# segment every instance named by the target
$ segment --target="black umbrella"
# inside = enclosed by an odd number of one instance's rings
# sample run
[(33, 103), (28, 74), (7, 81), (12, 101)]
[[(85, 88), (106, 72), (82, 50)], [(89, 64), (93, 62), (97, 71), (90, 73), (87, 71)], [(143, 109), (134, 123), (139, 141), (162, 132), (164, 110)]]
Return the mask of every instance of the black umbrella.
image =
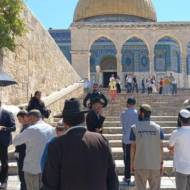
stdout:
[(18, 83), (8, 74), (2, 71), (0, 71), (0, 86), (4, 86), (2, 87), (13, 85)]

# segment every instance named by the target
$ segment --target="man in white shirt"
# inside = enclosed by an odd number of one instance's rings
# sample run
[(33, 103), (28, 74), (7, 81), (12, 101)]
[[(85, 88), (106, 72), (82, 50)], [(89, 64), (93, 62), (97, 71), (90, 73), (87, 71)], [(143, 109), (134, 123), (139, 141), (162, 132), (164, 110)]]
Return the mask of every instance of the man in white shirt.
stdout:
[(129, 75), (126, 80), (127, 82), (127, 93), (132, 93), (132, 84), (133, 80), (131, 75)]
[(41, 173), (42, 173), (40, 164), (42, 155), (46, 145), (54, 136), (55, 138), (55, 129), (51, 126), (43, 121), (41, 113), (37, 110), (31, 110), (29, 113), (29, 119), (31, 123), (31, 126), (21, 133), (17, 135), (13, 141), (13, 144), (17, 146), (22, 144), (26, 144), (26, 156), (25, 156), (23, 169), (25, 177), (26, 185), (28, 190), (38, 190), (42, 187), (41, 180)]
[(168, 145), (169, 150), (173, 152), (174, 150), (174, 166), (176, 170), (176, 189), (179, 190), (185, 190), (190, 189), (190, 155), (188, 149), (189, 151), (190, 143), (190, 113), (188, 110), (182, 109), (179, 114), (179, 118), (182, 125), (182, 127), (175, 130), (172, 134), (169, 143), (169, 147)]

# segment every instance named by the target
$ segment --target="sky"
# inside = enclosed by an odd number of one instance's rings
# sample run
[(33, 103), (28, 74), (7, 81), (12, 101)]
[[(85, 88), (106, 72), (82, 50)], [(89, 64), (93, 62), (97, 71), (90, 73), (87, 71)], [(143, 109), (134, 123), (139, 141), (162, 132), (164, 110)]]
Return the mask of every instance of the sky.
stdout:
[[(72, 23), (74, 11), (77, 4), (78, 0), (24, 0), (28, 6), (29, 6), (33, 13), (47, 29), (51, 27), (51, 28), (58, 29), (67, 29), (70, 25)], [(158, 21), (190, 21), (190, 0), (152, 0), (154, 4), (155, 9), (156, 9)]]

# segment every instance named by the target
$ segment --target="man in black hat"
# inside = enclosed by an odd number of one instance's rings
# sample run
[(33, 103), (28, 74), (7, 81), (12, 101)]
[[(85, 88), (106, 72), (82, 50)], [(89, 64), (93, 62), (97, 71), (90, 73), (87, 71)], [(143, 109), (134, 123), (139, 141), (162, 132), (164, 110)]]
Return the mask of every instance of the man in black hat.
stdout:
[(104, 95), (104, 94), (99, 91), (99, 87), (98, 84), (95, 83), (93, 86), (93, 90), (92, 93), (88, 93), (84, 99), (83, 102), (83, 106), (86, 107), (91, 108), (92, 106), (91, 104), (94, 99), (99, 98), (101, 99), (103, 106), (104, 107), (106, 107), (108, 103), (107, 99)]
[(100, 98), (97, 98), (95, 99), (91, 102), (92, 108), (87, 115), (86, 120), (87, 129), (92, 132), (95, 132), (102, 133), (103, 129), (103, 123), (105, 119), (106, 118), (102, 116), (102, 113), (103, 103), (102, 103)]
[(57, 190), (61, 189), (68, 190), (119, 190), (118, 178), (117, 178), (115, 170), (115, 165), (113, 161), (111, 152), (107, 142), (100, 134), (96, 133), (88, 132), (85, 128), (81, 126), (85, 120), (84, 112), (80, 112), (80, 105), (78, 101), (74, 99), (65, 102), (64, 109), (62, 113), (63, 121), (64, 125), (67, 129), (64, 135), (56, 139), (48, 145), (48, 158), (46, 162), (43, 174), (43, 178), (44, 190)]

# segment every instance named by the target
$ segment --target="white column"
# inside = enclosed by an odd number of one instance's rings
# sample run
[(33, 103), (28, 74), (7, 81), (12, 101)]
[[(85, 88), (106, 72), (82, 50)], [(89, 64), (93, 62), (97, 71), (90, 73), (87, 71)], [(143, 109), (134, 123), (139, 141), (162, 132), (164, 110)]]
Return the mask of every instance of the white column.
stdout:
[(122, 54), (121, 53), (117, 53), (116, 57), (117, 61), (117, 74), (120, 78), (122, 84), (121, 84), (123, 87), (123, 80), (122, 67)]
[(150, 63), (149, 70), (149, 74), (151, 75), (155, 75), (154, 62), (154, 49), (151, 49), (149, 53), (149, 65)]
[(187, 69), (187, 65), (186, 61), (187, 57), (187, 52), (186, 51), (188, 50), (184, 50), (181, 55), (181, 73), (182, 77), (180, 77), (181, 81), (180, 82), (180, 87), (184, 88), (188, 88), (188, 82)]
[(117, 72), (119, 76), (120, 76), (120, 75), (122, 72), (122, 65), (121, 58), (122, 54), (121, 53), (117, 53), (116, 57), (117, 61)]

